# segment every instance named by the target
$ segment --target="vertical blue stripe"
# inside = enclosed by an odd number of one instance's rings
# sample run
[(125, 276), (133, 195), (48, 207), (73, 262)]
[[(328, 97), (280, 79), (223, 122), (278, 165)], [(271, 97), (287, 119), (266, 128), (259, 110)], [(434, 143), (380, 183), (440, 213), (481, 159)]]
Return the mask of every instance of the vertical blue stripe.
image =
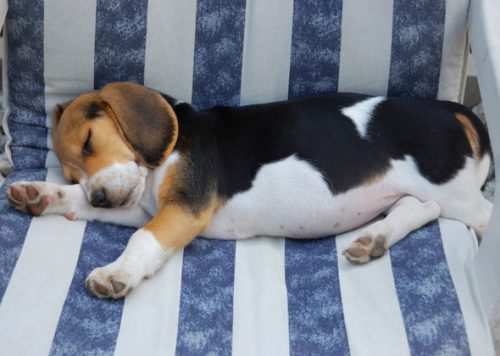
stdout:
[(217, 240), (210, 240), (198, 238), (185, 248), (184, 252), (177, 343), (176, 355), (227, 355), (231, 354), (232, 341), (233, 299), (235, 258), (235, 241)]
[[(31, 147), (21, 146), (11, 146), (11, 152), (15, 170), (42, 169), (46, 167), (47, 149), (39, 149)], [(25, 130), (28, 131), (29, 129)]]
[(46, 177), (46, 170), (28, 170), (20, 171), (16, 170), (7, 177), (0, 192), (0, 285), (0, 301), (2, 300), (23, 246), (32, 218), (29, 214), (19, 212), (11, 208), (6, 198), (5, 191), (8, 185), (18, 181), (43, 181)]
[(325, 1), (321, 0), (295, 0), (294, 5), (289, 84), (289, 98), (337, 91), (340, 59), (342, 0)]
[(412, 233), (390, 249), (390, 253), (395, 284), (411, 352), (415, 355), (469, 355), (470, 353), (463, 317), (448, 267), (439, 229), (439, 224), (435, 221)]
[(288, 294), (290, 354), (295, 355), (350, 355), (344, 319), (338, 272), (338, 266), (335, 237), (315, 240), (297, 240), (287, 239), (285, 245), (285, 271)]
[(142, 84), (144, 80), (144, 63), (146, 39), (147, 17), (147, 0), (97, 0), (96, 19), (95, 60), (94, 87), (99, 88), (112, 81), (131, 81)]
[[(11, 136), (15, 138), (16, 146), (20, 146), (37, 148), (42, 149), (47, 149), (47, 142), (48, 132), (47, 128), (41, 126), (33, 125), (28, 125), (11, 121), (9, 123), (9, 132)], [(26, 134), (26, 131), (29, 131), (29, 134)]]
[(415, 97), (436, 98), (438, 92), (445, 21), (445, 0), (394, 0), (391, 59), (389, 80), (388, 95), (393, 96), (408, 96)]
[(99, 299), (93, 296), (86, 290), (85, 283), (86, 278), (93, 268), (105, 265), (114, 261), (123, 251), (129, 238), (135, 229), (121, 227), (97, 222), (88, 222), (86, 227), (78, 261), (75, 272), (59, 321), (51, 349), (51, 355), (110, 355), (114, 351), (120, 324), (123, 305), (123, 299), (117, 300), (109, 300)]
[(23, 122), (35, 125), (45, 126), (44, 63), (44, 40), (43, 36), (44, 30), (44, 6), (43, 1), (21, 0), (9, 1), (9, 9), (7, 19), (9, 29), (8, 36), (9, 92), (11, 108), (10, 119), (16, 122)]
[[(21, 145), (47, 140), (47, 131), (44, 127), (46, 118), (45, 107), (44, 56), (44, 40), (43, 36), (44, 28), (44, 10), (43, 1), (20, 0), (9, 2), (9, 11), (7, 15), (8, 32), (8, 78), (10, 106), (9, 125), (13, 124), (15, 136), (13, 136), (12, 153), (15, 171), (6, 179), (0, 193), (0, 260), (0, 300), (2, 299), (22, 249), (28, 229), (32, 219), (30, 215), (18, 212), (10, 207), (5, 195), (5, 188), (10, 184), (20, 180), (33, 181), (37, 180), (42, 181), (46, 179), (46, 170), (28, 170), (37, 167), (44, 167), (47, 153), (45, 149), (33, 149)], [(34, 151), (38, 154), (25, 156), (26, 151), (30, 152)], [(20, 125), (23, 129), (21, 137), (17, 129)], [(22, 172), (18, 169), (27, 169)]]
[(234, 0), (230, 1), (220, 0), (198, 0), (197, 7), (195, 41), (192, 103), (196, 108), (201, 109), (217, 105), (224, 105), (237, 106), (240, 102), (240, 94), (242, 61), (245, 15), (245, 0)]
[[(44, 56), (44, 8), (43, 1), (19, 0), (9, 2), (9, 9), (7, 17), (7, 22), (9, 30), (8, 37), (8, 77), (10, 108), (9, 123), (16, 123), (25, 124), (22, 136), (13, 136), (12, 146), (16, 147), (25, 144), (20, 140), (34, 142), (47, 139), (47, 129), (44, 128), (46, 119), (45, 107)], [(47, 152), (44, 150), (43, 154), (37, 156), (29, 162), (34, 165), (26, 168), (44, 167)], [(14, 165), (18, 168), (17, 164), (22, 156), (13, 154)], [(37, 127), (32, 125), (42, 126)]]

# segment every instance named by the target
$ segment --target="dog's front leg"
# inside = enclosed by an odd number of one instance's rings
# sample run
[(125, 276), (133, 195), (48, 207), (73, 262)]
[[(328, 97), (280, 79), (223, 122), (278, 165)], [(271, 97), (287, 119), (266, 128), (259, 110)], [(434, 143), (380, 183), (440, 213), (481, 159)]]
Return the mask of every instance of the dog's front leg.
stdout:
[(37, 216), (44, 215), (62, 215), (71, 220), (97, 220), (122, 225), (136, 227), (140, 227), (147, 223), (150, 218), (144, 210), (138, 206), (130, 208), (117, 208), (109, 209), (93, 207), (89, 202), (81, 186), (77, 184), (69, 185), (61, 185), (45, 182), (17, 182), (7, 187), (7, 196), (12, 206), (18, 210)]
[(102, 298), (120, 298), (125, 296), (128, 292), (139, 284), (143, 278), (147, 278), (151, 276), (163, 265), (167, 258), (185, 246), (208, 227), (212, 213), (211, 209), (195, 213), (179, 205), (168, 205), (160, 209), (155, 217), (142, 228), (135, 232), (130, 239), (126, 248), (120, 257), (112, 263), (106, 266), (94, 269), (86, 279), (86, 284), (89, 290), (96, 296)]

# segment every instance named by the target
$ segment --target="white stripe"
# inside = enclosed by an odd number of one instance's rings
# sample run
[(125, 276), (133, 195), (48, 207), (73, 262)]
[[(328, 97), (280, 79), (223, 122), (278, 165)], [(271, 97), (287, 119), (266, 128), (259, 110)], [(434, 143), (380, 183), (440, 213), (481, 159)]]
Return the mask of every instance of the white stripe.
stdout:
[[(0, 307), (0, 343), (3, 355), (45, 355), (49, 353), (62, 309), (72, 280), (78, 258), (86, 222), (79, 221), (71, 222), (60, 216), (54, 215), (34, 218), (31, 223), (22, 250)], [(48, 169), (47, 181), (63, 184), (62, 173), (57, 169)]]
[(81, 1), (77, 0), (60, 1), (56, 0), (47, 0), (44, 4), (44, 69), (45, 91), (45, 101), (47, 116), (47, 126), (51, 128), (51, 113), (56, 104), (66, 102), (86, 91), (93, 90), (94, 80), (94, 49), (96, 17), (96, 0)]
[(494, 355), (493, 344), (487, 319), (481, 305), (481, 300), (474, 282), (471, 269), (472, 261), (478, 249), (476, 238), (466, 227), (463, 223), (457, 221), (445, 219), (439, 219), (439, 223), (444, 249), (450, 272), (457, 294), (465, 325), (470, 349), (472, 355)]
[[(233, 328), (232, 355), (258, 355), (262, 354), (289, 355), (288, 316), (288, 302), (285, 277), (284, 239), (265, 237), (255, 238), (236, 242), (234, 291), (233, 300)], [(256, 0), (247, 2), (245, 24), (240, 103), (242, 105), (286, 99), (288, 95), (288, 89), (293, 11), (293, 2)]]
[(236, 245), (234, 290), (233, 305), (233, 334), (232, 355), (289, 355), (289, 349), (287, 291), (285, 282), (284, 239), (267, 237), (261, 237), (253, 239), (237, 241)]
[(177, 99), (190, 102), (192, 94), (195, 26), (196, 18), (196, 0), (185, 0), (181, 1), (169, 0), (149, 0), (148, 6), (145, 60), (145, 71), (144, 78), (145, 84)]
[(392, 38), (392, 22), (393, 0), (350, 0), (343, 2), (342, 13), (341, 46), (338, 92), (354, 92), (375, 95), (386, 95), (388, 87)]
[(438, 99), (443, 100), (449, 100), (458, 101), (458, 97), (462, 80), (461, 76), (467, 73), (461, 71), (464, 65), (464, 61), (466, 41), (466, 23), (469, 0), (456, 0), (452, 1), (446, 1), (446, 8), (445, 23), (443, 43), (438, 94)]
[(292, 33), (293, 11), (293, 1), (283, 0), (255, 0), (246, 2), (246, 10), (241, 85), (241, 105), (282, 100), (288, 98), (288, 89)]
[(388, 253), (383, 257), (363, 265), (355, 265), (351, 263), (341, 254), (358, 235), (360, 230), (337, 236), (337, 250), (339, 262), (339, 278), (345, 322), (351, 355), (393, 355), (397, 356), (410, 355), (409, 347), (394, 282), (390, 257)]
[(49, 150), (47, 154), (46, 161), (45, 165), (47, 168), (60, 167), (60, 163), (57, 158), (54, 151), (53, 150)]
[[(85, 1), (71, 0), (62, 2), (57, 0), (47, 0), (44, 4), (44, 70), (45, 90), (46, 124), (49, 129), (52, 125), (52, 112), (56, 104), (64, 103), (71, 100), (85, 91), (93, 90), (94, 70), (94, 48), (96, 8), (96, 0)], [(53, 152), (49, 151), (46, 160), (46, 167), (57, 167), (61, 165)], [(47, 139), (48, 149), (53, 149), (50, 128)]]
[(142, 281), (140, 285), (126, 297), (115, 351), (115, 355), (174, 355), (176, 347), (182, 274), (183, 251), (179, 251), (168, 260), (158, 273), (148, 280)]
[(385, 100), (385, 97), (374, 97), (369, 99), (359, 102), (349, 107), (346, 107), (341, 110), (343, 115), (347, 116), (352, 120), (356, 127), (360, 137), (365, 138), (367, 134), (367, 129), (373, 113), (378, 104)]

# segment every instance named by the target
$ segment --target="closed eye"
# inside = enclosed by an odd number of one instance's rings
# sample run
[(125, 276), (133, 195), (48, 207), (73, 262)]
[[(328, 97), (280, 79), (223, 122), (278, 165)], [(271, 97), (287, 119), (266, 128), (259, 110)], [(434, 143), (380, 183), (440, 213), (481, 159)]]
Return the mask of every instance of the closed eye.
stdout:
[(92, 153), (91, 144), (91, 140), (92, 132), (90, 129), (86, 140), (82, 148), (82, 154), (84, 157), (88, 156)]

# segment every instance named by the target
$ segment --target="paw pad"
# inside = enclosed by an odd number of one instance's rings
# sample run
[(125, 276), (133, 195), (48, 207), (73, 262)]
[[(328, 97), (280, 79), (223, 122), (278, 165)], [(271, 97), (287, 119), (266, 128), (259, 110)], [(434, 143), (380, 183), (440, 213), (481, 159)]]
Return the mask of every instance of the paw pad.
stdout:
[(38, 199), (39, 194), (38, 190), (32, 186), (28, 185), (26, 187), (26, 193), (30, 201), (31, 200), (35, 200), (37, 197)]
[(371, 259), (380, 257), (384, 255), (387, 250), (386, 244), (386, 240), (385, 236), (379, 235), (375, 237), (369, 236), (364, 236), (354, 241), (347, 249), (343, 251), (343, 255), (351, 262), (359, 264), (365, 263), (371, 260)]
[(18, 210), (24, 212), (37, 216), (41, 215), (48, 205), (52, 202), (52, 198), (48, 195), (42, 195), (40, 192), (43, 183), (17, 183), (10, 186), (7, 191), (7, 197), (12, 206)]
[(131, 289), (130, 285), (121, 280), (127, 276), (119, 271), (115, 271), (110, 273), (106, 271), (106, 267), (101, 268), (97, 268), (92, 271), (87, 278), (85, 283), (88, 290), (94, 295), (99, 298), (111, 298), (116, 299), (124, 297)]
[(23, 198), (22, 194), (19, 188), (13, 185), (9, 187), (9, 192), (8, 196), (11, 203), (20, 202), (22, 202)]

